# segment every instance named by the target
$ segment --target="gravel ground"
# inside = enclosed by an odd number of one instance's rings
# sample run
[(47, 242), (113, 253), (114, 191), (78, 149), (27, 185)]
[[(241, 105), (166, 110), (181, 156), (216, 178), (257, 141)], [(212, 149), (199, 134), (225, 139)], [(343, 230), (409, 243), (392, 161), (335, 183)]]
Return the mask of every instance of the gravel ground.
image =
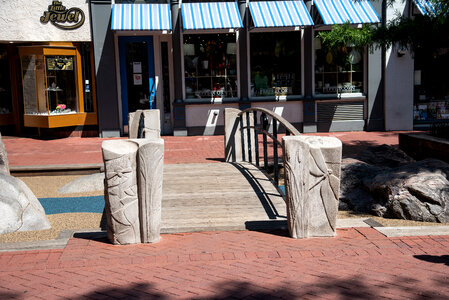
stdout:
[[(85, 229), (99, 229), (102, 219), (102, 214), (96, 213), (65, 213), (61, 214), (47, 215), (52, 227), (51, 229), (39, 231), (20, 232), (5, 234), (0, 234), (0, 243), (44, 240), (49, 240), (57, 238), (61, 230), (68, 229), (74, 230)], [(103, 191), (98, 191), (67, 194), (62, 194), (57, 192), (59, 188), (76, 179), (83, 175), (68, 176), (44, 176), (18, 177), (26, 183), (35, 194), (37, 198), (60, 197), (70, 197), (93, 196), (103, 195)], [(339, 211), (338, 216), (339, 219), (350, 218), (370, 218), (386, 227), (397, 226), (432, 226), (449, 225), (449, 224), (433, 223), (383, 218), (367, 214), (360, 214), (349, 211)]]

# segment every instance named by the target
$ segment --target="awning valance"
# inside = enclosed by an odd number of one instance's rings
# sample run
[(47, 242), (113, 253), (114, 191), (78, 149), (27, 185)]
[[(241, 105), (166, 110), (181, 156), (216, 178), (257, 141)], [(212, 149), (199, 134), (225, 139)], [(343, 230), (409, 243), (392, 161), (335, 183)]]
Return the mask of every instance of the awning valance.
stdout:
[(257, 1), (249, 3), (249, 8), (255, 27), (292, 27), (309, 25), (313, 25), (313, 22), (303, 1)]
[(171, 16), (169, 4), (114, 4), (112, 8), (111, 30), (171, 30)]
[(238, 8), (236, 2), (202, 2), (200, 3), (183, 3), (181, 8), (182, 14), (183, 28), (186, 30), (221, 29), (234, 29), (243, 27)]
[(426, 0), (413, 0), (413, 1), (418, 9), (422, 15), (435, 16), (436, 13), (434, 4), (430, 1)]
[(324, 24), (328, 25), (335, 24), (342, 24), (348, 22), (353, 24), (372, 23), (377, 23), (381, 20), (368, 0), (315, 0), (314, 2), (323, 20)]

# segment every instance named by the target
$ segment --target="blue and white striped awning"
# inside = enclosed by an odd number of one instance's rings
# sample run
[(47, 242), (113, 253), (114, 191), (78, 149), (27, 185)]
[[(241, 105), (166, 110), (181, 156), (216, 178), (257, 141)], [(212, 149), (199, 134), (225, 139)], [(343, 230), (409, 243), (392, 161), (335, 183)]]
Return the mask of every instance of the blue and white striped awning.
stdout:
[(114, 4), (112, 8), (111, 30), (171, 30), (171, 16), (169, 4)]
[(215, 29), (226, 29), (239, 28), (243, 27), (238, 8), (236, 2), (203, 2), (199, 3), (182, 3), (182, 11), (183, 29), (188, 30)]
[(314, 2), (323, 20), (324, 24), (328, 25), (333, 24), (342, 24), (348, 21), (353, 24), (372, 23), (377, 23), (381, 20), (368, 0), (315, 0)]
[(303, 1), (259, 1), (255, 2), (249, 2), (249, 8), (255, 27), (291, 27), (309, 25), (313, 25), (313, 22)]
[(416, 6), (422, 15), (434, 16), (436, 15), (435, 4), (430, 1), (426, 0), (414, 0), (414, 2)]

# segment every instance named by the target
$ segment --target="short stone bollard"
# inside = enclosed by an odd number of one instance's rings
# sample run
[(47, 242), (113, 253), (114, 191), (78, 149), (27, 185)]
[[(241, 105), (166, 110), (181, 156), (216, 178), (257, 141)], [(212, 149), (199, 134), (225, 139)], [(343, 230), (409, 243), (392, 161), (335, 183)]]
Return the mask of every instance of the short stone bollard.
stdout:
[(285, 182), (288, 226), (291, 237), (296, 238), (335, 236), (338, 208), (342, 152), (342, 144), (339, 139), (332, 137), (308, 136), (283, 136), (284, 152)]
[(128, 140), (109, 140), (102, 143), (103, 158), (105, 166), (105, 208), (107, 220), (107, 232), (109, 240), (114, 244), (119, 245), (141, 243), (154, 243), (160, 240), (162, 190), (164, 151), (164, 141), (160, 139), (132, 139)]

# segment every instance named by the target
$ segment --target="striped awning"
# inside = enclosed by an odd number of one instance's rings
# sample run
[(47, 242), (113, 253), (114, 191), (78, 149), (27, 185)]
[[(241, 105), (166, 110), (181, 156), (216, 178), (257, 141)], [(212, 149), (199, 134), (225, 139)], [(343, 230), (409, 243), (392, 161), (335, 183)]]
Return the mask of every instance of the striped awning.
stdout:
[(249, 8), (255, 27), (291, 27), (309, 25), (313, 25), (313, 22), (303, 1), (258, 1), (254, 2), (249, 2)]
[(114, 4), (112, 8), (111, 30), (171, 30), (171, 16), (169, 4)]
[(314, 2), (323, 20), (324, 24), (328, 25), (333, 24), (342, 24), (348, 21), (353, 24), (372, 23), (377, 23), (381, 20), (368, 0), (315, 0)]
[(418, 9), (422, 15), (435, 16), (436, 14), (435, 5), (431, 1), (425, 0), (413, 0), (413, 1)]
[(199, 3), (183, 3), (181, 8), (182, 14), (183, 28), (186, 30), (219, 29), (226, 29), (239, 28), (243, 27), (238, 8), (236, 2), (203, 2)]

